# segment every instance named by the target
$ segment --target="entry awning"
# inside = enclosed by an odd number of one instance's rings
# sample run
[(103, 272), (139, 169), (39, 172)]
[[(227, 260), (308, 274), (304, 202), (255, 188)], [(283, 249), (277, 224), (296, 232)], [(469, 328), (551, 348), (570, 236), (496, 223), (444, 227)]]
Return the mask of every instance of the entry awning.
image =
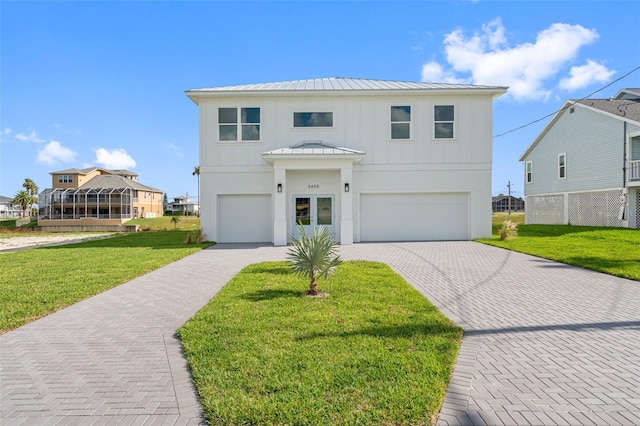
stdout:
[(366, 153), (362, 151), (336, 146), (323, 141), (304, 141), (287, 147), (265, 152), (262, 155), (263, 159), (269, 163), (277, 159), (335, 159), (339, 158), (344, 159), (352, 159), (354, 163), (361, 162)]

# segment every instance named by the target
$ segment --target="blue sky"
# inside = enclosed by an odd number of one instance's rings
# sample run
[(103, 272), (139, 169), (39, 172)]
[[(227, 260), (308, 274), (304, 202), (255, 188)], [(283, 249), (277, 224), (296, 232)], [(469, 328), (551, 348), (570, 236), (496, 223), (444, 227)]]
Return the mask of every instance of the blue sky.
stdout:
[[(49, 172), (74, 167), (129, 168), (140, 175), (139, 181), (167, 192), (169, 197), (197, 194), (197, 179), (191, 174), (198, 163), (198, 109), (183, 93), (189, 89), (229, 85), (329, 77), (346, 77), (412, 81), (455, 82), (511, 86), (509, 93), (494, 102), (494, 135), (499, 135), (556, 111), (566, 99), (578, 99), (611, 84), (593, 97), (608, 98), (624, 87), (640, 87), (640, 70), (617, 82), (614, 81), (640, 65), (640, 42), (630, 25), (640, 14), (639, 1), (477, 1), (226, 2), (212, 1), (0, 2), (0, 195), (13, 197), (26, 177), (34, 180), (41, 189), (52, 186)], [(509, 180), (515, 195), (523, 196), (522, 166), (517, 159), (550, 119), (494, 139), (493, 194), (506, 193)]]

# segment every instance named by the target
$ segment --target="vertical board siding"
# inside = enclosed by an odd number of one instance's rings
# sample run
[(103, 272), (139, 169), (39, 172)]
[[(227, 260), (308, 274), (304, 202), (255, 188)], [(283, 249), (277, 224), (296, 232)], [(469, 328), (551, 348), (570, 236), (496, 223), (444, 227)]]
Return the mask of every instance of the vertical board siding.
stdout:
[[(339, 146), (366, 151), (362, 165), (417, 164), (441, 164), (492, 163), (491, 134), (492, 98), (487, 96), (462, 95), (449, 97), (419, 96), (414, 95), (396, 96), (349, 96), (277, 97), (269, 99), (249, 96), (209, 99), (201, 102), (201, 166), (264, 166), (261, 155), (264, 152), (292, 145), (303, 141), (320, 140)], [(218, 107), (261, 107), (260, 142), (218, 142)], [(455, 105), (456, 138), (452, 141), (433, 140), (433, 105), (450, 105)], [(391, 105), (410, 105), (412, 109), (412, 132), (410, 141), (390, 140), (390, 109)], [(314, 112), (333, 112), (334, 124), (333, 128), (293, 128), (293, 112)]]

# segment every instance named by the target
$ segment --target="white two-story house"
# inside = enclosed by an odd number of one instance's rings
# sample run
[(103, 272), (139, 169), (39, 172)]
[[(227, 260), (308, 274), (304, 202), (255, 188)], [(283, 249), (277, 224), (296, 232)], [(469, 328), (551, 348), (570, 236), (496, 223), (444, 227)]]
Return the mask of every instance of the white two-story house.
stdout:
[(541, 224), (567, 224), (585, 226), (604, 226), (640, 228), (640, 89), (624, 89), (611, 99), (585, 99), (566, 102), (522, 155), (520, 159), (524, 164), (524, 184), (526, 199), (526, 222)]
[(318, 79), (187, 90), (186, 95), (199, 106), (200, 139), (201, 225), (207, 239), (219, 242), (259, 242), (285, 246), (298, 232), (297, 222), (309, 233), (314, 227), (328, 227), (341, 244), (370, 241), (466, 240), (491, 236), (492, 111), (493, 100), (507, 91), (504, 87), (338, 78)]

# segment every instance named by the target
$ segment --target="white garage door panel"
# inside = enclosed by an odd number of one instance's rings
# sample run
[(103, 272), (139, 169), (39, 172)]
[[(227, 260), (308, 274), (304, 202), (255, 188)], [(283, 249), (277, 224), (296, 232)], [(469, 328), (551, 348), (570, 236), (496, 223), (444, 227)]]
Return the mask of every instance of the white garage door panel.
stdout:
[(360, 219), (361, 241), (413, 241), (446, 240), (465, 240), (469, 239), (468, 224), (468, 198), (466, 193), (451, 193), (447, 194), (362, 194), (360, 200)]
[(270, 195), (220, 195), (218, 198), (218, 228), (219, 242), (271, 242), (273, 237), (272, 230), (272, 208)]

